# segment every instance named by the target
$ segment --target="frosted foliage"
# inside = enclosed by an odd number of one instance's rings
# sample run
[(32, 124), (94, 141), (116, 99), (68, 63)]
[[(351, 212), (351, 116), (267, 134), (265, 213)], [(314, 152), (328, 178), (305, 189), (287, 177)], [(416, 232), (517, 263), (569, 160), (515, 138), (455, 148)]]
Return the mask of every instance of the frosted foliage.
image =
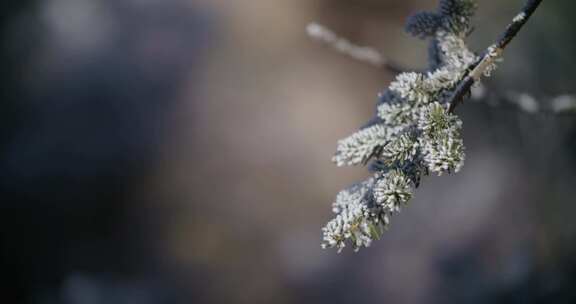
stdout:
[(388, 224), (388, 215), (379, 210), (373, 212), (366, 201), (367, 195), (371, 195), (374, 179), (371, 178), (366, 181), (358, 185), (353, 186), (340, 192), (337, 196), (333, 206), (333, 210), (336, 214), (335, 218), (328, 222), (326, 226), (322, 229), (323, 233), (322, 248), (337, 248), (340, 252), (349, 242), (356, 251), (362, 247), (369, 247), (373, 240), (379, 238)]
[(373, 177), (339, 193), (333, 205), (336, 215), (323, 229), (323, 247), (335, 247), (340, 251), (349, 243), (355, 249), (367, 247), (388, 228), (390, 217), (398, 213), (410, 200), (423, 175), (434, 173), (438, 175), (457, 172), (463, 167), (465, 157), (463, 140), (461, 136), (462, 122), (457, 116), (448, 112), (447, 96), (451, 95), (467, 73), (470, 66), (478, 61), (479, 57), (467, 48), (464, 38), (468, 35), (470, 27), (469, 22), (475, 7), (474, 2), (467, 0), (441, 0), (438, 12), (417, 14), (408, 21), (407, 30), (416, 37), (432, 39), (433, 60), (439, 61), (429, 71), (400, 73), (380, 97), (376, 123), (339, 141), (333, 161), (339, 166), (365, 164), (372, 160)]
[(337, 151), (332, 160), (339, 166), (360, 164), (370, 157), (376, 147), (385, 145), (390, 139), (391, 132), (390, 129), (382, 125), (374, 125), (374, 126), (361, 130), (346, 138), (339, 141), (338, 144)]
[(379, 179), (374, 188), (374, 194), (376, 202), (381, 205), (382, 208), (390, 212), (390, 213), (399, 212), (402, 205), (407, 203), (412, 196), (413, 192), (413, 188), (412, 183), (406, 175), (402, 171), (394, 170), (384, 175), (383, 178)]

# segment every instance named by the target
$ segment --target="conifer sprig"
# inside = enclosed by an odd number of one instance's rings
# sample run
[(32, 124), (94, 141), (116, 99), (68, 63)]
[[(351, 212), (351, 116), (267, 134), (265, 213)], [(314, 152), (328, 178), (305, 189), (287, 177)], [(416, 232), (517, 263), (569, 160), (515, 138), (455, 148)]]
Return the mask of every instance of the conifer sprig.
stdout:
[[(430, 39), (430, 70), (423, 72), (401, 72), (385, 91), (380, 94), (376, 117), (367, 125), (357, 132), (338, 142), (337, 150), (333, 160), (338, 166), (369, 164), (374, 174), (366, 180), (340, 192), (332, 206), (336, 215), (323, 229), (323, 248), (334, 247), (341, 251), (348, 243), (356, 250), (362, 247), (367, 247), (387, 229), (392, 216), (398, 213), (411, 199), (423, 176), (432, 173), (438, 174), (458, 172), (462, 167), (465, 159), (464, 146), (461, 134), (462, 122), (452, 111), (475, 83), (495, 69), (497, 60), (506, 46), (518, 32), (542, 0), (529, 0), (520, 14), (516, 16), (500, 39), (480, 57), (468, 49), (464, 39), (471, 33), (471, 22), (476, 6), (474, 0), (440, 0), (438, 9), (433, 12), (419, 12), (408, 19), (406, 30), (415, 37)], [(340, 42), (331, 32), (323, 34), (333, 43), (345, 45), (351, 50), (350, 45)]]

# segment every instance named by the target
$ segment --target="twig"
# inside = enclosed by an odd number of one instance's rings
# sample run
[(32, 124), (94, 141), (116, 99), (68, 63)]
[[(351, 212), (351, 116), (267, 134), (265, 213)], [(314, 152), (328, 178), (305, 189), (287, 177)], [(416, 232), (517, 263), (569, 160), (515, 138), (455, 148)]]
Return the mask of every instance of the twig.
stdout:
[(506, 47), (518, 33), (543, 0), (528, 0), (519, 14), (514, 17), (512, 21), (507, 27), (505, 31), (501, 34), (496, 43), (488, 47), (481, 59), (469, 67), (470, 71), (466, 77), (464, 78), (448, 100), (449, 105), (448, 112), (452, 113), (457, 105), (462, 102), (465, 96), (470, 90), (473, 84), (481, 78), (483, 74), (492, 67), (496, 59), (500, 57)]
[(370, 64), (379, 68), (388, 70), (393, 73), (400, 73), (405, 70), (399, 65), (388, 60), (382, 53), (371, 47), (361, 46), (356, 45), (346, 39), (339, 36), (331, 30), (317, 23), (311, 23), (306, 27), (307, 35), (315, 40), (323, 43), (340, 53), (348, 56), (358, 61)]
[[(512, 21), (501, 35), (495, 44), (488, 48), (483, 57), (470, 67), (470, 71), (462, 81), (451, 97), (449, 111), (453, 112), (455, 107), (464, 99), (472, 87), (491, 66), (517, 34), (542, 1), (531, 0), (526, 3), (520, 13), (514, 17)], [(317, 41), (350, 58), (393, 73), (404, 73), (407, 69), (396, 63), (391, 62), (383, 53), (372, 47), (359, 46), (340, 36), (326, 27), (317, 23), (309, 23), (306, 29), (308, 36)], [(489, 98), (502, 101), (488, 103), (492, 106), (501, 106), (515, 108), (527, 114), (548, 114), (555, 115), (576, 113), (576, 95), (559, 95), (554, 97), (546, 98), (547, 103), (538, 102), (535, 97), (528, 93), (522, 92), (507, 91), (496, 94), (491, 94)], [(477, 83), (478, 90), (473, 91), (472, 99), (478, 100), (486, 98), (485, 93), (476, 94), (480, 92), (485, 92), (486, 88), (481, 83)]]
[(548, 97), (539, 100), (534, 96), (528, 93), (515, 91), (495, 92), (494, 87), (488, 93), (482, 84), (472, 87), (471, 99), (477, 101), (482, 100), (486, 100), (486, 104), (493, 107), (499, 107), (513, 109), (529, 115), (553, 115), (576, 114), (576, 95), (566, 94)]

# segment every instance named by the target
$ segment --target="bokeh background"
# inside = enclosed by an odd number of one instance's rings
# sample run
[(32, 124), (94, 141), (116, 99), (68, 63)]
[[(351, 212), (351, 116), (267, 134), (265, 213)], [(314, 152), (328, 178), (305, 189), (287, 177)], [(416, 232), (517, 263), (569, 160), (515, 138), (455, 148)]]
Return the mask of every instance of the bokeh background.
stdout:
[[(368, 250), (338, 253), (320, 248), (321, 227), (331, 216), (330, 205), (338, 190), (366, 177), (365, 168), (336, 168), (330, 161), (337, 140), (351, 133), (371, 117), (378, 92), (386, 87), (394, 75), (340, 56), (306, 38), (304, 28), (309, 21), (319, 21), (358, 43), (372, 45), (408, 68), (425, 66), (426, 44), (403, 33), (404, 17), (417, 10), (434, 8), (435, 0), (2, 0), (1, 32), (0, 191), (0, 303), (124, 304), (202, 303), (576, 303), (576, 116), (533, 115), (472, 101), (457, 109), (464, 121), (467, 162), (459, 175), (426, 178), (411, 205), (393, 220), (391, 230)], [(576, 92), (575, 1), (545, 1), (507, 52), (505, 61), (487, 86), (491, 90), (511, 89), (528, 92), (539, 98)], [(488, 45), (516, 13), (522, 0), (481, 1), (471, 45), (479, 50)]]

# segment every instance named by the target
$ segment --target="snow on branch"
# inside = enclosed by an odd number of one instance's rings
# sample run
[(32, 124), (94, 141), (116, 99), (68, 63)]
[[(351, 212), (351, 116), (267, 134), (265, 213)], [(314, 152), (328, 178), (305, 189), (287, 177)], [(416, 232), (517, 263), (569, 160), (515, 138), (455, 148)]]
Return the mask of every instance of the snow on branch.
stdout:
[[(369, 246), (388, 229), (391, 217), (399, 213), (412, 197), (423, 176), (433, 173), (438, 175), (457, 172), (464, 166), (465, 149), (461, 133), (463, 122), (452, 111), (468, 94), (473, 85), (493, 71), (504, 50), (537, 8), (542, 0), (529, 0), (525, 6), (495, 43), (479, 56), (467, 47), (465, 39), (471, 32), (471, 20), (477, 5), (474, 0), (440, 0), (438, 10), (431, 12), (419, 12), (408, 19), (406, 30), (415, 37), (430, 40), (429, 70), (422, 72), (401, 72), (386, 90), (380, 93), (376, 116), (369, 124), (350, 136), (338, 142), (337, 151), (332, 160), (339, 166), (369, 164), (373, 174), (364, 181), (340, 192), (333, 204), (334, 217), (323, 229), (323, 240), (322, 247), (342, 249), (350, 244), (354, 250)], [(370, 48), (356, 46), (320, 25), (312, 24), (307, 27), (309, 35), (356, 59), (392, 70), (390, 63), (378, 52)], [(524, 95), (514, 99), (521, 108), (528, 112), (538, 110), (532, 99)], [(556, 111), (575, 108), (574, 99), (564, 98), (554, 101)]]

